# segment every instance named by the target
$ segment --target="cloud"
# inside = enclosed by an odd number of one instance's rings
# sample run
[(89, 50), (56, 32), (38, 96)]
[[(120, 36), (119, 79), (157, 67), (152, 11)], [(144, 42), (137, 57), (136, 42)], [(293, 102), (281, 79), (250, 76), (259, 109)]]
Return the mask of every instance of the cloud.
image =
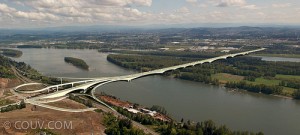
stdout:
[(64, 23), (68, 24), (77, 23), (114, 23), (112, 22), (118, 23), (121, 21), (133, 21), (146, 20), (149, 15), (148, 13), (142, 12), (137, 9), (130, 7), (137, 6), (152, 6), (152, 0), (84, 0), (86, 1), (78, 0), (29, 0), (25, 1), (21, 0), (13, 0), (16, 4), (24, 6), (28, 10), (22, 11), (4, 4), (0, 4), (0, 13), (12, 18), (18, 18), (32, 20), (30, 21), (36, 20), (41, 21), (43, 20), (56, 21), (59, 23)]
[(187, 3), (189, 3), (193, 4), (199, 2), (196, 0), (186, 0)]
[(14, 17), (26, 18), (26, 19), (35, 20), (59, 20), (59, 17), (56, 16), (52, 14), (47, 13), (35, 12), (26, 12), (18, 11), (14, 13), (13, 12)]
[[(246, 0), (185, 0), (185, 6), (177, 9), (176, 4), (170, 3), (169, 6), (173, 8), (160, 9), (156, 7), (152, 7), (152, 0), (25, 0), (10, 0), (10, 2), (5, 1), (0, 3), (0, 27), (4, 27), (9, 26), (13, 27), (18, 26), (29, 26), (33, 27), (40, 26), (53, 26), (76, 25), (95, 25), (100, 24), (123, 25), (134, 25), (157, 24), (155, 23), (164, 24), (187, 23), (234, 22), (232, 23), (241, 22), (293, 22), (300, 23), (299, 14), (300, 10), (293, 8), (284, 9), (284, 12), (279, 8), (293, 6), (290, 3), (276, 4), (269, 2), (269, 7), (261, 7), (260, 3), (251, 4), (246, 2)], [(214, 6), (221, 7), (229, 7), (234, 10), (229, 10), (222, 8), (217, 8)], [(272, 11), (273, 8), (278, 8), (272, 12), (265, 12), (268, 11)], [(246, 11), (248, 10), (255, 10), (252, 12)], [(238, 13), (232, 13), (238, 10)], [(280, 16), (285, 16), (284, 18)]]
[(122, 7), (130, 5), (145, 6), (151, 6), (152, 4), (152, 0), (83, 0), (85, 1), (81, 0), (30, 0), (26, 1), (20, 0), (13, 0), (17, 2), (22, 2), (29, 6), (43, 8), (52, 8), (71, 7), (96, 7), (109, 6)]
[(254, 10), (259, 9), (257, 6), (252, 4), (253, 5), (247, 5), (240, 7), (244, 9)]
[(0, 12), (5, 13), (15, 12), (16, 10), (16, 9), (9, 7), (5, 4), (0, 3)]
[(292, 4), (290, 3), (279, 3), (275, 4), (272, 4), (272, 7), (275, 8), (286, 8), (292, 6)]
[(185, 13), (190, 13), (190, 11), (187, 7), (183, 7), (175, 11), (177, 13), (182, 13), (187, 14)]
[(54, 20), (58, 20), (58, 17), (54, 15), (49, 13), (35, 12), (25, 12), (16, 10), (15, 8), (9, 7), (5, 4), (1, 4), (0, 2), (0, 12), (7, 15), (11, 17), (21, 18), (33, 20), (41, 20), (45, 19)]
[(238, 6), (242, 6), (246, 4), (246, 1), (244, 0), (212, 0), (215, 4), (216, 6), (221, 7)]

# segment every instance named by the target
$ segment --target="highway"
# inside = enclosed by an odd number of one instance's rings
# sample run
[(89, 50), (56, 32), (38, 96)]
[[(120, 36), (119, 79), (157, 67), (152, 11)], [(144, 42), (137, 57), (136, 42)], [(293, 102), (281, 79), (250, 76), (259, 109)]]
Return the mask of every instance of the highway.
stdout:
[[(90, 78), (85, 78), (89, 80), (78, 81), (62, 84), (50, 86), (39, 90), (29, 91), (31, 92), (18, 90), (20, 87), (25, 86), (30, 84), (25, 84), (18, 86), (15, 90), (21, 93), (36, 93), (40, 92), (47, 91), (50, 89), (55, 88), (57, 89), (57, 91), (49, 94), (43, 95), (35, 98), (43, 99), (52, 98), (56, 98), (64, 96), (72, 92), (81, 90), (85, 93), (87, 92), (90, 87), (95, 85), (99, 85), (101, 86), (106, 84), (109, 83), (120, 81), (127, 81), (129, 82), (135, 79), (140, 78), (145, 76), (161, 74), (165, 73), (165, 72), (183, 68), (194, 66), (201, 64), (215, 62), (213, 61), (224, 59), (231, 58), (233, 57), (246, 55), (250, 53), (261, 51), (265, 49), (266, 48), (260, 48), (262, 49), (257, 49), (255, 50), (238, 53), (221, 56), (203, 60), (193, 62), (179, 65), (160, 69), (129, 75), (112, 77), (108, 77)], [(79, 83), (84, 83), (84, 84), (74, 87), (63, 90), (58, 90), (58, 88), (66, 85), (70, 85), (74, 86), (74, 84), (81, 84)]]
[[(151, 75), (155, 75), (162, 74), (169, 71), (195, 66), (200, 64), (209, 63), (219, 60), (241, 56), (260, 51), (265, 50), (264, 48), (238, 53), (225, 55), (207, 59), (188, 63), (155, 70), (130, 75), (111, 77), (87, 78), (76, 78), (81, 81), (70, 82), (51, 86), (37, 90), (28, 91), (24, 91), (20, 90), (22, 87), (32, 85), (40, 85), (40, 83), (32, 83), (31, 81), (25, 80), (23, 81), (27, 81), (30, 83), (19, 85), (13, 89), (13, 93), (21, 97), (27, 103), (55, 110), (69, 112), (80, 112), (93, 111), (98, 108), (76, 109), (67, 109), (50, 106), (45, 103), (57, 102), (66, 98), (68, 94), (76, 92), (81, 92), (81, 94), (88, 95), (96, 101), (106, 107), (117, 116), (124, 118), (127, 118), (120, 114), (114, 109), (97, 98), (94, 93), (98, 87), (111, 83), (121, 81), (125, 81), (129, 82), (135, 79)], [(44, 92), (47, 91), (48, 93), (35, 97), (27, 98), (23, 97), (18, 93), (37, 93)], [(133, 121), (134, 125), (142, 129), (147, 133), (155, 135), (158, 134), (144, 126), (139, 123)], [(65, 89), (59, 90), (59, 88), (63, 88), (63, 86), (71, 86), (72, 87)], [(52, 89), (56, 91), (49, 93)], [(78, 87), (73, 85), (78, 84)], [(75, 77), (70, 79), (76, 79)]]

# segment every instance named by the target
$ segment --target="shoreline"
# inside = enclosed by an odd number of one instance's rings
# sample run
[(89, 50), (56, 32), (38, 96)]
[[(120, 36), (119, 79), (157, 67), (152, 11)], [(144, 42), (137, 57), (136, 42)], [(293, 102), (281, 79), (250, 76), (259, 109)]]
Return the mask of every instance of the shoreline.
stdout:
[[(296, 99), (292, 97), (281, 95), (271, 94), (267, 94), (259, 93), (248, 91), (244, 89), (232, 88), (225, 87), (225, 84), (214, 85), (210, 83), (206, 84), (208, 85), (217, 86), (219, 87), (222, 87), (229, 90), (227, 91), (229, 92), (233, 92), (242, 91), (256, 94), (260, 94), (268, 96), (278, 97), (280, 98), (294, 100), (298, 100), (300, 99)], [(190, 80), (187, 80), (179, 78), (177, 78), (174, 76), (165, 76), (163, 77), (167, 77), (169, 78), (181, 80), (193, 82), (197, 83), (201, 83), (205, 84), (207, 83), (194, 81)], [(127, 69), (126, 67), (125, 69)]]

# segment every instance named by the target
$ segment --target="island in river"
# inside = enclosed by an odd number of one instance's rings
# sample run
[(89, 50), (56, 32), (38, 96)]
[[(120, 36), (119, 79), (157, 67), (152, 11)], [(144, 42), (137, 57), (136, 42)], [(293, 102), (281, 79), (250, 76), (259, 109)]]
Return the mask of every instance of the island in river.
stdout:
[(17, 58), (22, 56), (22, 51), (11, 49), (0, 49), (0, 53), (4, 55), (9, 57), (13, 57)]
[(70, 57), (66, 57), (64, 58), (65, 62), (70, 63), (75, 66), (82, 69), (87, 70), (89, 69), (89, 67), (84, 60), (76, 58)]

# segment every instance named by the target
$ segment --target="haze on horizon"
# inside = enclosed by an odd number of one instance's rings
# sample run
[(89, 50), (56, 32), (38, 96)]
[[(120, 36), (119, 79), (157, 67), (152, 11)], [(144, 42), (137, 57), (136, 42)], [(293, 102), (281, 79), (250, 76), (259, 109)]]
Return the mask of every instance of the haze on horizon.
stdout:
[(296, 0), (210, 0), (84, 0), (27, 0), (0, 0), (0, 28), (26, 28), (45, 27), (68, 26), (113, 25), (141, 26), (146, 25), (163, 25), (209, 23), (232, 23), (247, 24), (251, 23), (256, 24), (281, 24), (296, 25), (300, 24), (300, 1)]

